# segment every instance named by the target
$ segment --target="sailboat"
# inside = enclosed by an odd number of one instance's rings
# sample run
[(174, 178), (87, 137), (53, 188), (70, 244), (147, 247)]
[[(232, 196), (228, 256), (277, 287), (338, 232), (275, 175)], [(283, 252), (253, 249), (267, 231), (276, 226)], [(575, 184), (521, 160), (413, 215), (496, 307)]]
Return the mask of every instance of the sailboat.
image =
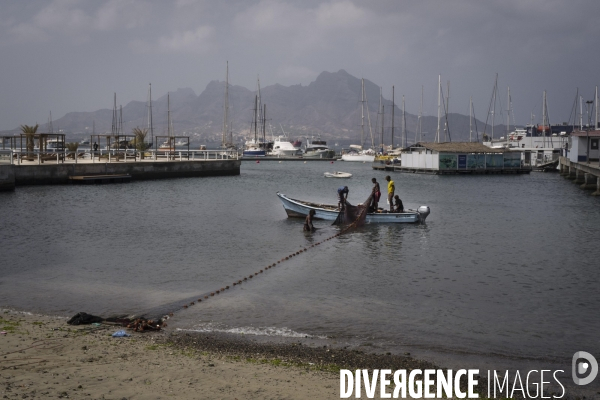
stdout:
[[(345, 161), (373, 162), (375, 158), (375, 152), (371, 149), (365, 150), (363, 149), (364, 141), (364, 111), (366, 100), (364, 84), (364, 79), (361, 79), (361, 145), (350, 145), (350, 151), (342, 155), (342, 160)], [(368, 103), (367, 106), (367, 115), (371, 137), (372, 146), (374, 147), (373, 142), (373, 136), (371, 128), (369, 112), (368, 111)]]
[[(267, 141), (265, 136), (266, 134), (265, 130), (266, 120), (266, 104), (261, 104), (260, 93), (260, 81), (257, 79), (257, 95), (255, 95), (255, 103), (253, 119), (251, 126), (251, 131), (254, 130), (254, 137), (246, 141), (242, 156), (249, 157), (262, 157), (266, 156), (267, 152), (273, 149), (273, 141)], [(262, 138), (259, 135), (259, 124), (261, 124)]]
[(168, 92), (168, 116), (167, 120), (168, 130), (168, 136), (164, 142), (159, 146), (159, 150), (164, 151), (175, 151), (173, 127), (171, 116), (170, 105), (170, 95)]

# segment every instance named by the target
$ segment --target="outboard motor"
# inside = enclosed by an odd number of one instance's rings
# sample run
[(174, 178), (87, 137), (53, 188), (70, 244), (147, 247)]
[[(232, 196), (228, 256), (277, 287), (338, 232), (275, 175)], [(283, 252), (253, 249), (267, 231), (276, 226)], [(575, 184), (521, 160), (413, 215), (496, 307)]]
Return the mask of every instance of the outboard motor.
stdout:
[(430, 208), (427, 206), (420, 206), (417, 211), (419, 214), (419, 218), (421, 223), (425, 223), (425, 221), (427, 217), (430, 213)]

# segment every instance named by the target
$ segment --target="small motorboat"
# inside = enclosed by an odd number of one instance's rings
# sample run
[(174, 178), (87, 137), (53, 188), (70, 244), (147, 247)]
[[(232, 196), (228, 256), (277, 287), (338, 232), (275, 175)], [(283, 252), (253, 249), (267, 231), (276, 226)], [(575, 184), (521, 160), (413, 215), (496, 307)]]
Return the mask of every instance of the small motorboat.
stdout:
[(346, 172), (336, 171), (334, 172), (325, 172), (324, 175), (325, 177), (330, 178), (351, 178), (352, 176), (352, 174)]
[[(277, 192), (277, 195), (282, 202), (285, 210), (289, 218), (304, 218), (309, 214), (310, 210), (315, 210), (314, 218), (324, 220), (335, 221), (340, 213), (336, 205), (321, 204), (289, 198), (284, 194)], [(408, 209), (403, 212), (398, 213), (376, 212), (370, 212), (365, 215), (365, 223), (425, 223), (426, 218), (430, 213), (430, 208), (427, 206), (421, 206), (416, 210)]]

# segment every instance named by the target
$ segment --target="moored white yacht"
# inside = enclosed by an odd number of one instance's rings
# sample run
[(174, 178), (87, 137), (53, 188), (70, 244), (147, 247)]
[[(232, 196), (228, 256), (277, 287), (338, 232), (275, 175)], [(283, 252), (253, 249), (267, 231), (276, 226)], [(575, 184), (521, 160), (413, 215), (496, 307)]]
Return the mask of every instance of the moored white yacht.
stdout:
[(341, 158), (344, 161), (373, 162), (375, 159), (375, 155), (376, 155), (374, 151), (370, 149), (362, 150), (361, 146), (355, 145), (350, 145), (350, 151), (343, 154)]
[(284, 136), (277, 136), (274, 141), (272, 150), (269, 155), (280, 157), (296, 156), (301, 155), (301, 150), (297, 148)]
[(315, 139), (307, 140), (306, 148), (303, 154), (303, 158), (335, 158), (335, 151), (331, 149), (327, 146), (326, 141), (319, 139)]

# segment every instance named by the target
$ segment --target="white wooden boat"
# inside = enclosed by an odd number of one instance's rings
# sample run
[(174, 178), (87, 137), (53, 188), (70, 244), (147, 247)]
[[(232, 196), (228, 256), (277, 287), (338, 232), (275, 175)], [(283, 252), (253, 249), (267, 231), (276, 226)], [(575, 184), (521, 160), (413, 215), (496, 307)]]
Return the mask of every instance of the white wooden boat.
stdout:
[(332, 178), (348, 178), (352, 177), (352, 174), (346, 172), (336, 171), (334, 172), (325, 172), (324, 175), (325, 177)]
[[(300, 200), (292, 199), (283, 194), (277, 192), (277, 195), (282, 202), (285, 210), (289, 218), (305, 218), (311, 209), (315, 211), (314, 219), (334, 221), (338, 218), (339, 210), (336, 205), (319, 204)], [(385, 213), (381, 212), (373, 213), (367, 213), (365, 221), (367, 223), (424, 223), (430, 212), (429, 206), (421, 206), (416, 210), (407, 210), (401, 213)]]

